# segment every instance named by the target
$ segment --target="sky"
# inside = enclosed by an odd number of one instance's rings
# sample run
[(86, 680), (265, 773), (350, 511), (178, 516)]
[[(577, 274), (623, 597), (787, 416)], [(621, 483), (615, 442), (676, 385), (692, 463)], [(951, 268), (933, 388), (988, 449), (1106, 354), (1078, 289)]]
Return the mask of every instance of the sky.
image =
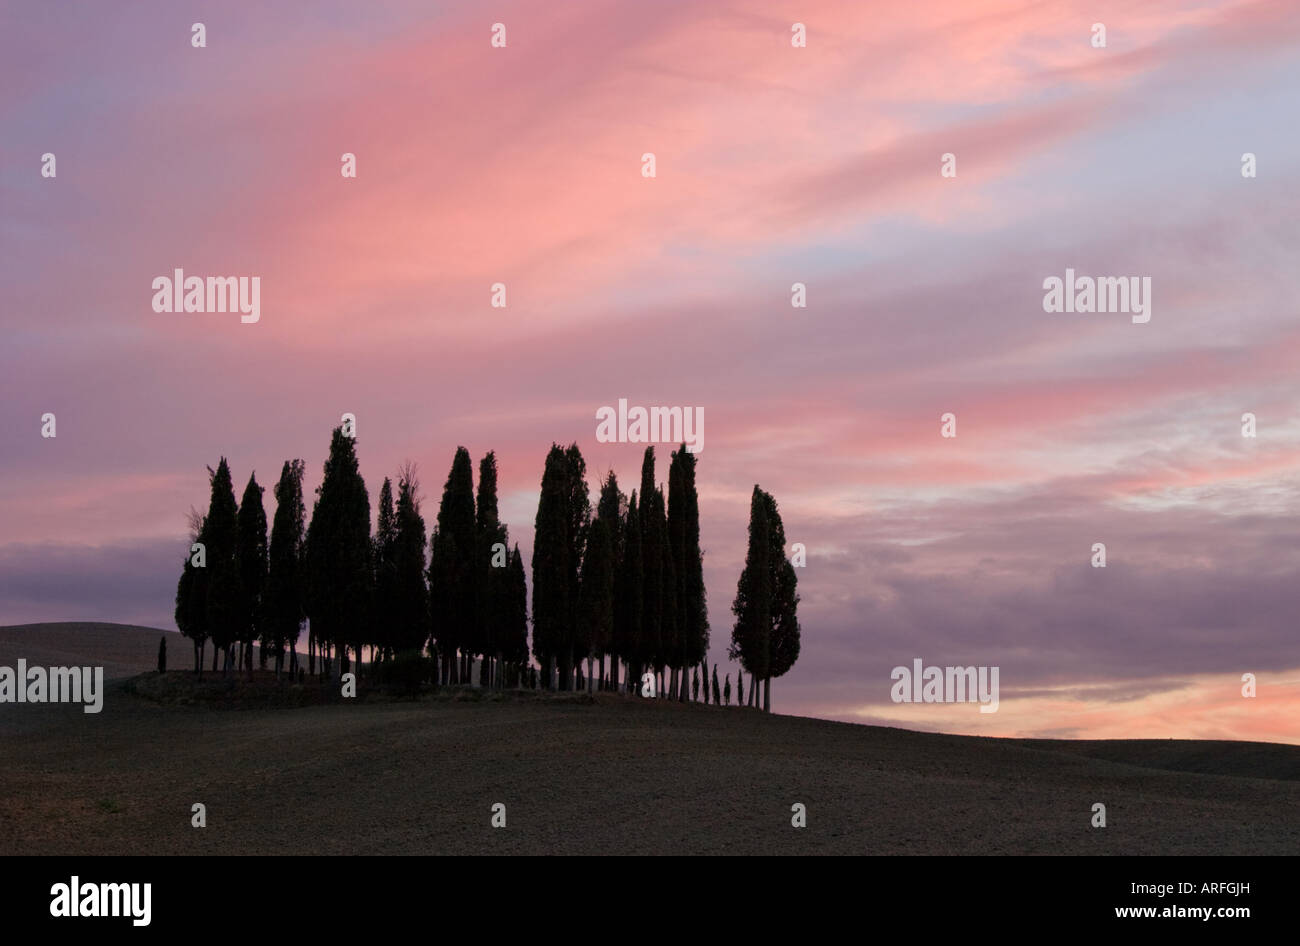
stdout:
[[(0, 3), (0, 623), (93, 619), (169, 627), (190, 509), (207, 505), (207, 468), (228, 457), (239, 494), (251, 472), (270, 490), (285, 459), (304, 458), (310, 506), (334, 426), (350, 411), (371, 499), (406, 459), (418, 464), (429, 523), (457, 445), (499, 457), (502, 518), (529, 559), (543, 461), (552, 442), (580, 444), (592, 479), (613, 468), (628, 491), (637, 484), (643, 444), (598, 442), (595, 411), (619, 403), (701, 408), (706, 422), (697, 471), (713, 663), (735, 676), (726, 654), (754, 484), (775, 495), (789, 542), (802, 544), (799, 663), (772, 686), (776, 712), (989, 736), (1250, 739), (1300, 744), (1300, 329), (1296, 317), (1300, 206), (1300, 11), (1290, 2), (1005, 0), (888, 4), (860, 0), (456, 3), (312, 3)], [(261, 314), (154, 312), (152, 281), (180, 267), (188, 274), (260, 277)], [(967, 703), (893, 703), (892, 668), (925, 665), (999, 667), (999, 711)], [(1151, 278), (1150, 321), (1115, 312), (1045, 312), (1044, 280), (1077, 274)], [(342, 155), (355, 154), (356, 178), (341, 175)], [(506, 306), (491, 306), (494, 283), (506, 284)]]

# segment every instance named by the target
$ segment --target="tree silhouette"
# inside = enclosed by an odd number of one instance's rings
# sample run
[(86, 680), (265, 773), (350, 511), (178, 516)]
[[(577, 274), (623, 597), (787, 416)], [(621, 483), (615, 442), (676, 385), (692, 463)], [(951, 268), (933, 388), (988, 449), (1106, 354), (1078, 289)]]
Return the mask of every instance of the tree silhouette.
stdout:
[[(628, 668), (628, 685), (635, 687), (640, 677), (643, 657), (642, 626), (643, 577), (640, 516), (637, 504), (637, 495), (634, 490), (623, 518), (621, 557), (615, 578), (614, 641), (617, 654), (626, 661)], [(614, 678), (617, 684), (618, 670), (615, 664)]]
[(592, 655), (600, 655), (602, 660), (612, 635), (614, 566), (609, 530), (605, 520), (599, 517), (591, 524), (581, 578), (578, 614), (578, 625), (583, 642), (587, 648), (587, 689), (592, 689)]
[[(178, 582), (174, 613), (177, 626), (182, 635), (190, 639), (194, 647), (196, 675), (201, 677), (204, 646), (209, 637), (206, 615), (208, 578), (205, 561), (202, 569), (193, 565), (193, 552), (187, 548), (181, 576)], [(192, 508), (190, 515), (190, 538), (191, 546), (195, 543), (205, 543), (205, 516)]]
[[(371, 600), (371, 570), (370, 509), (368, 493), (359, 471), (354, 438), (344, 435), (341, 426), (333, 430), (330, 450), (306, 539), (308, 606), (312, 637), (326, 648), (338, 647), (341, 671), (345, 668), (348, 646), (355, 648), (359, 661), (360, 649), (369, 625), (368, 616)], [(324, 655), (326, 676), (332, 675), (328, 653)]]
[(609, 674), (602, 672), (607, 688), (617, 691), (619, 687), (619, 660), (624, 651), (618, 638), (620, 631), (620, 621), (618, 614), (619, 579), (622, 573), (624, 520), (626, 514), (627, 498), (620, 492), (615, 474), (610, 469), (601, 484), (596, 513), (596, 519), (603, 522), (609, 538), (612, 570), (611, 579), (612, 604), (609, 638), (605, 648), (609, 664)]
[(263, 598), (263, 616), (261, 624), (261, 641), (264, 649), (269, 648), (276, 658), (277, 678), (283, 669), (285, 647), (290, 651), (290, 673), (297, 673), (296, 645), (305, 617), (305, 564), (303, 560), (305, 535), (305, 510), (302, 492), (302, 480), (306, 466), (301, 459), (283, 463), (281, 475), (273, 491), (277, 505), (272, 525), (268, 556), (269, 567), (266, 588)]
[(268, 573), (267, 522), (263, 501), (263, 488), (257, 483), (254, 473), (249, 480), (240, 502), (237, 518), (237, 552), (241, 583), (241, 604), (237, 637), (242, 649), (243, 664), (251, 676), (253, 642), (259, 638), (263, 597)]
[[(681, 645), (681, 659), (684, 666), (698, 666), (707, 674), (706, 660), (709, 642), (709, 629), (706, 594), (703, 577), (696, 476), (697, 456), (686, 451), (684, 445), (671, 455), (668, 506), (668, 534), (672, 550), (677, 593), (677, 622)], [(705, 697), (707, 702), (707, 679), (706, 675)]]
[(429, 605), (426, 583), (426, 530), (420, 507), (419, 488), (415, 467), (408, 463), (399, 471), (398, 494), (394, 516), (394, 530), (389, 555), (393, 576), (392, 600), (387, 613), (391, 622), (387, 644), (395, 652), (420, 655), (428, 638), (428, 623)]
[(207, 627), (214, 644), (214, 663), (219, 650), (223, 656), (223, 673), (229, 673), (230, 650), (239, 632), (244, 613), (238, 554), (238, 509), (235, 499), (230, 471), (226, 460), (223, 456), (216, 471), (211, 473), (211, 492), (209, 510), (206, 518), (205, 541), (208, 574), (207, 607)]
[(429, 575), (429, 593), (432, 630), (443, 665), (443, 678), (450, 683), (468, 683), (469, 654), (474, 628), (474, 595), (476, 532), (472, 463), (468, 450), (458, 446), (443, 491), (431, 544)]

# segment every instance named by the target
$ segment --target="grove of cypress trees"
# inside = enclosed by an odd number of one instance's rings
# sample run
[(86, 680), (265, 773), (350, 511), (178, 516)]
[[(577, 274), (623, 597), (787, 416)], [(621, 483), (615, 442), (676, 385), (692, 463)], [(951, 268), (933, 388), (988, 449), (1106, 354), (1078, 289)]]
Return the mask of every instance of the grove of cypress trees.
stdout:
[(284, 462), (280, 478), (273, 490), (277, 505), (272, 525), (268, 556), (268, 576), (263, 601), (261, 640), (263, 648), (269, 648), (276, 657), (277, 677), (283, 669), (285, 647), (289, 649), (291, 674), (297, 671), (296, 645), (305, 617), (305, 564), (303, 560), (305, 533), (305, 510), (302, 493), (302, 480), (306, 466), (301, 459)]

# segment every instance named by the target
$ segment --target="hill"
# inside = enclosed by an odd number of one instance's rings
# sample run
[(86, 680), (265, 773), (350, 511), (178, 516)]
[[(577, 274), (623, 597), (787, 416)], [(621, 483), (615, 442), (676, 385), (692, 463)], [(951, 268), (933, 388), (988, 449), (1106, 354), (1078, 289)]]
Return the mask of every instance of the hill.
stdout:
[[(128, 694), (122, 682), (110, 688), (102, 714), (88, 716), (75, 706), (0, 706), (0, 854), (550, 853), (1133, 854), (1294, 853), (1300, 846), (1300, 747), (1246, 743), (1170, 741), (1079, 742), (993, 739), (912, 732), (693, 704), (657, 703), (603, 694), (594, 701), (381, 702), (225, 711), (201, 706), (165, 705)], [(0, 629), (0, 663), (45, 628)], [(151, 667), (159, 631), (137, 628), (139, 644), (112, 643), (118, 658), (152, 640), (145, 669)], [(65, 626), (46, 641), (50, 653), (72, 653), (76, 634)], [(1093, 802), (1106, 803), (1109, 827), (1095, 830), (1089, 824)], [(207, 805), (207, 828), (190, 827), (191, 805)], [(807, 806), (807, 829), (790, 827), (793, 803)], [(507, 827), (490, 828), (491, 806), (507, 805)], [(98, 633), (89, 633), (81, 656), (64, 663), (90, 663)]]

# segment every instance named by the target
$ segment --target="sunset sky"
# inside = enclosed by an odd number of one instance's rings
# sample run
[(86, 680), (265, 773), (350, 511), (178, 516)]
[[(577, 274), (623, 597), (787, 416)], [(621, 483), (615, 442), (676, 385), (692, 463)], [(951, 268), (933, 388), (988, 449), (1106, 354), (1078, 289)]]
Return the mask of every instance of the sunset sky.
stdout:
[[(305, 13), (265, 2), (3, 3), (0, 17), (0, 623), (95, 619), (170, 627), (190, 508), (208, 503), (207, 467), (228, 456), (239, 494), (253, 470), (269, 494), (285, 458), (306, 459), (308, 507), (339, 415), (352, 411), (373, 511), (383, 477), (417, 462), (430, 525), (456, 445), (499, 456), (503, 518), (529, 561), (542, 465), (551, 441), (579, 443), (593, 477), (612, 466), (626, 491), (636, 487), (643, 445), (597, 443), (595, 411), (614, 404), (701, 406), (706, 421), (698, 474), (712, 657), (735, 680), (725, 654), (753, 484), (776, 496), (789, 540), (807, 545), (799, 580), (802, 657), (773, 687), (774, 711), (984, 735), (1224, 738), (1300, 743), (1300, 24), (1295, 2), (976, 1), (896, 4), (861, 0), (453, 3), (333, 1)], [(178, 267), (190, 274), (260, 276), (261, 317), (153, 312), (151, 280)], [(890, 668), (926, 664), (1000, 666), (1001, 706), (892, 704)], [(1077, 273), (1152, 277), (1151, 321), (1135, 325), (1127, 314), (1043, 312), (1043, 279)], [(942, 413), (957, 415), (957, 438), (940, 437)], [(340, 176), (342, 153), (356, 154), (357, 179)], [(791, 307), (792, 283), (807, 284), (807, 308)], [(508, 307), (490, 307), (495, 282), (507, 284)], [(1246, 672), (1259, 676), (1255, 700), (1239, 693)], [(43, 413), (57, 415), (57, 438), (41, 437)], [(1107, 545), (1107, 568), (1091, 567), (1093, 543)], [(1257, 415), (1257, 438), (1242, 437), (1242, 413)], [(494, 22), (506, 24), (506, 48), (489, 45)], [(42, 154), (56, 154), (57, 177), (41, 177)], [(192, 23), (206, 25), (206, 48), (191, 47)], [(791, 46), (793, 23), (806, 24), (807, 48)], [(1243, 153), (1257, 155), (1257, 178), (1242, 177)], [(942, 154), (956, 155), (957, 177), (940, 176)], [(655, 153), (657, 177), (641, 176), (644, 152)], [(1105, 23), (1107, 47), (1091, 45), (1095, 22)]]

